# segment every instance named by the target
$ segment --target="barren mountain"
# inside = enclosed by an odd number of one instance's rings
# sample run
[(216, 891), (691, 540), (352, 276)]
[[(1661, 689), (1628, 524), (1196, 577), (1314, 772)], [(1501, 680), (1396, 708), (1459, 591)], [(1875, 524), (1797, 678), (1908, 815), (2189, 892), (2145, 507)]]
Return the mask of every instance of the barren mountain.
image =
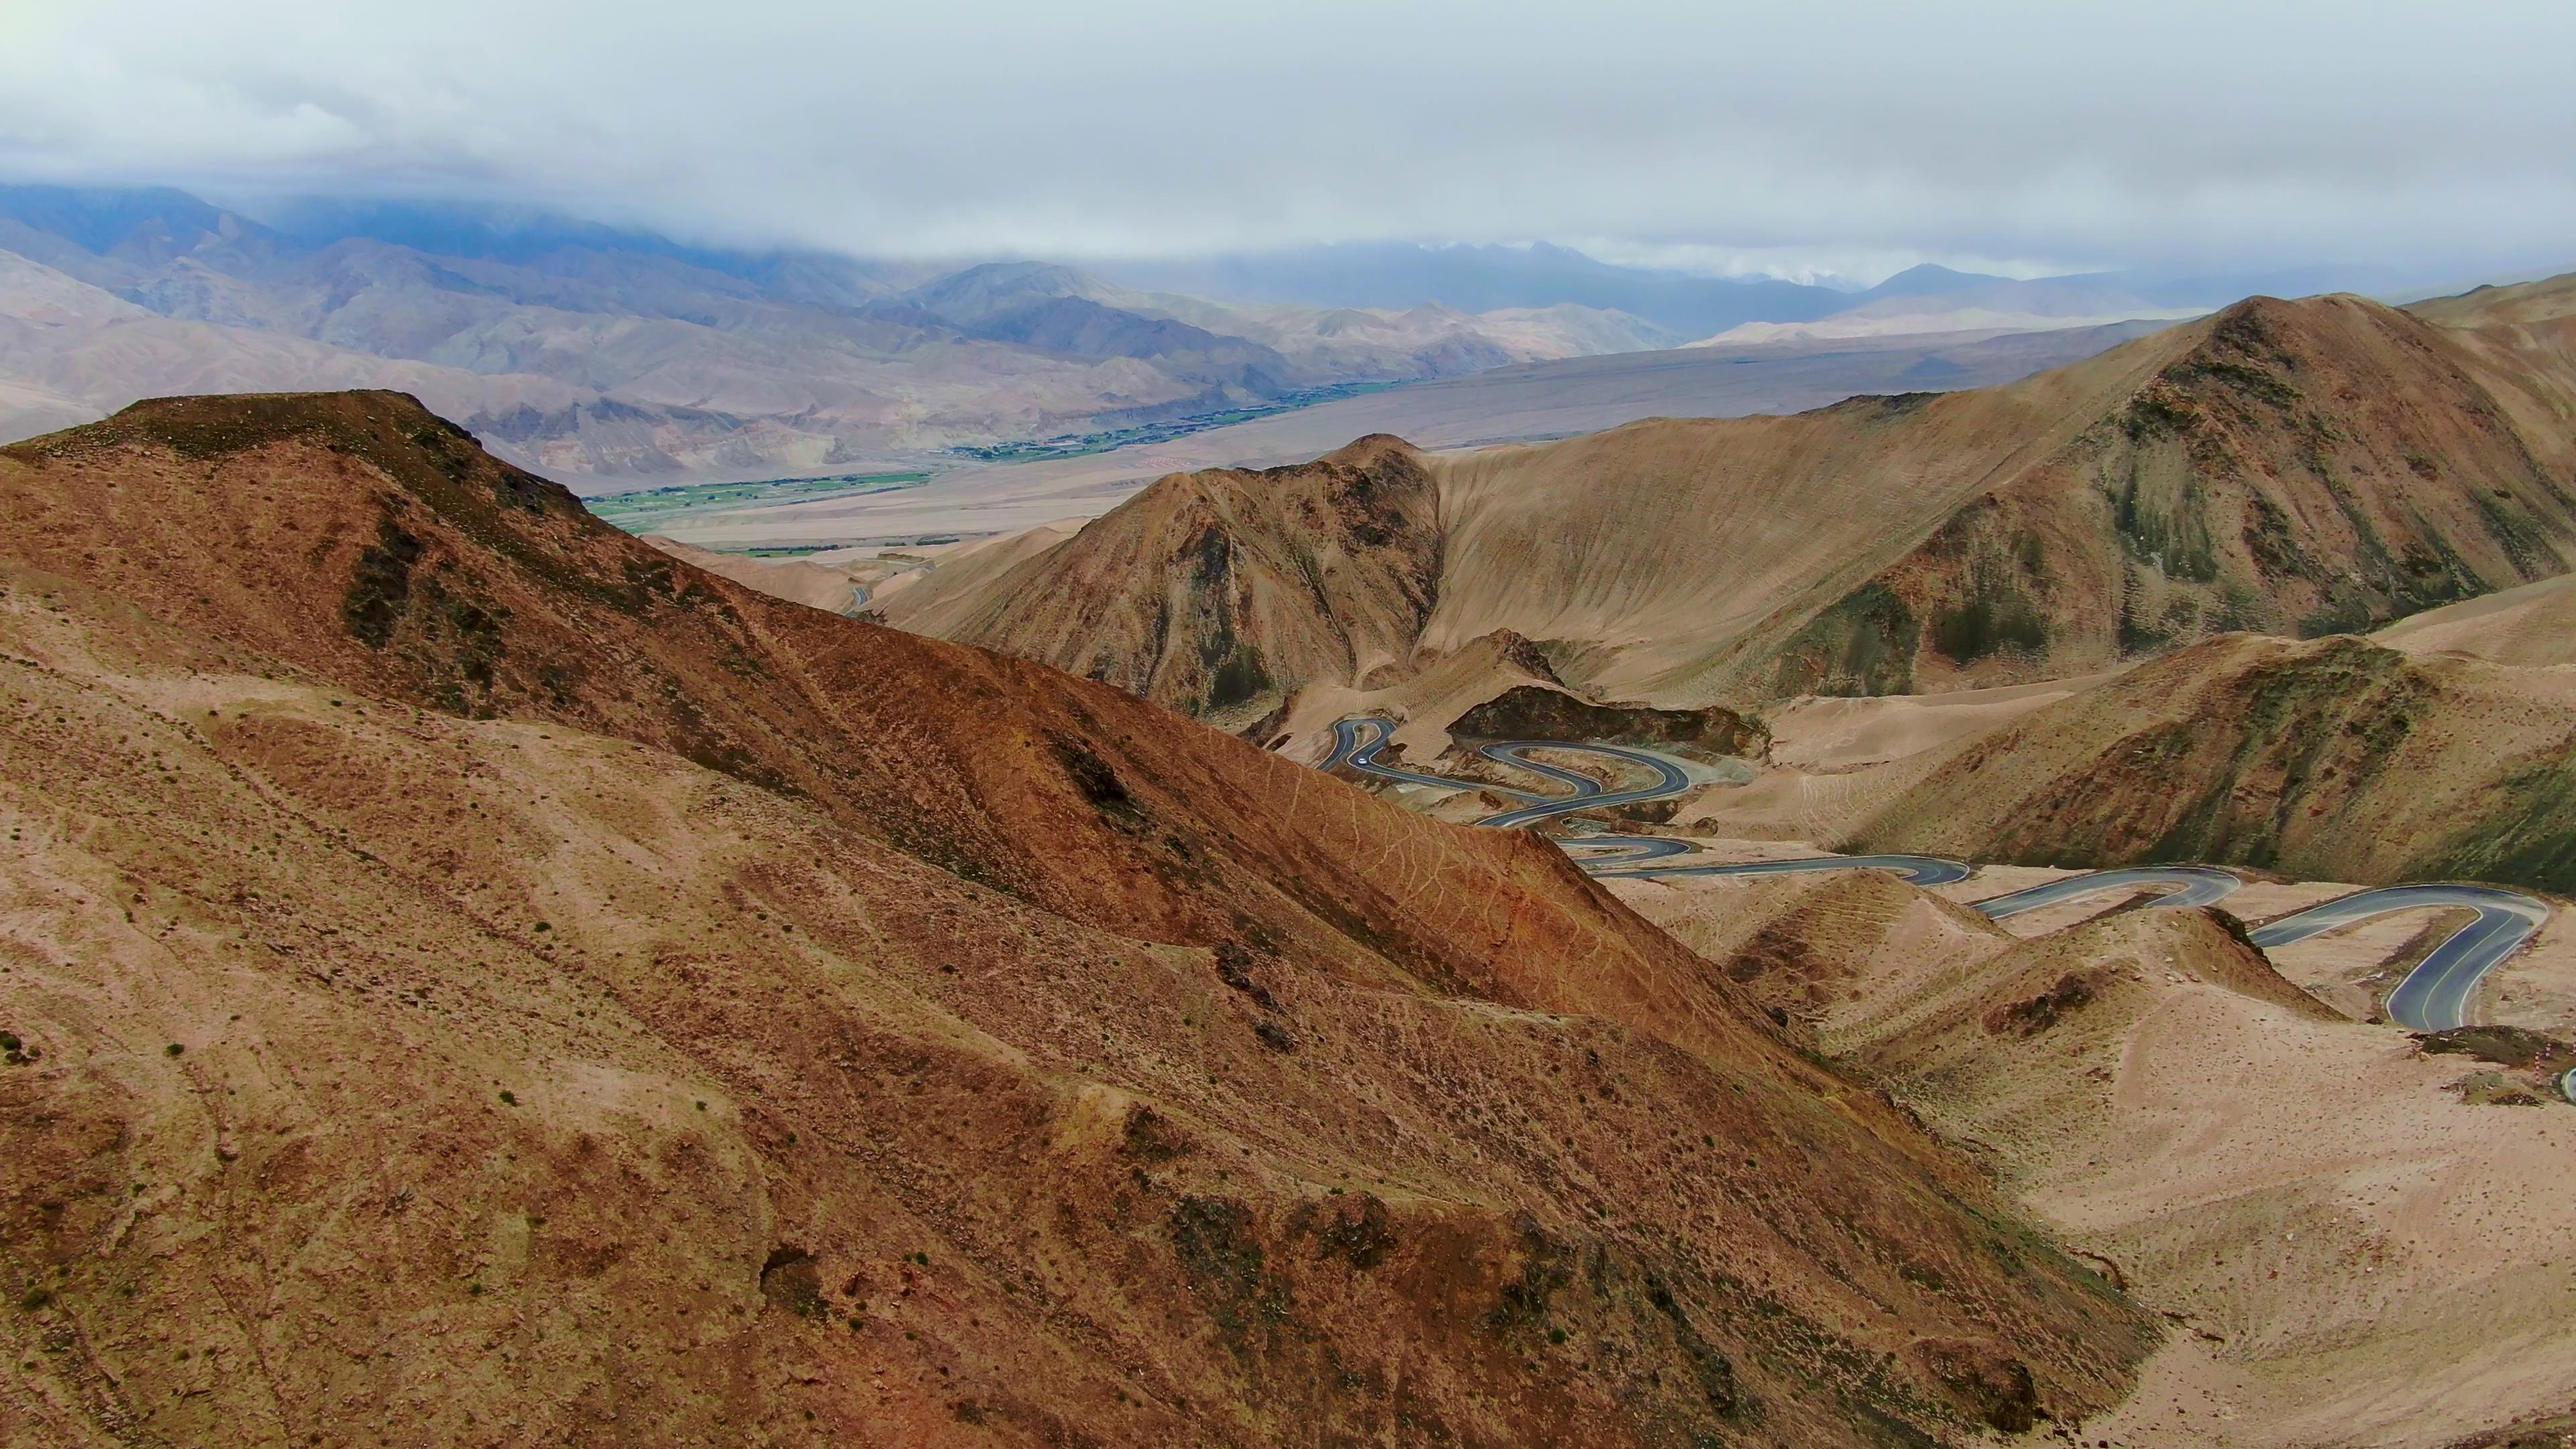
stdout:
[(1119, 289), (1059, 266), (995, 263), (921, 281), (907, 268), (823, 256), (715, 254), (597, 227), (550, 223), (530, 232), (437, 214), (386, 227), (361, 216), (280, 232), (177, 192), (78, 192), (0, 186), (0, 314), (48, 314), (48, 332), (0, 350), (0, 439), (63, 422), (63, 402), (91, 417), (161, 391), (242, 391), (366, 385), (416, 389), (492, 446), (525, 463), (584, 477), (775, 476), (1257, 405), (1321, 384), (1442, 376), (1539, 358), (1675, 341), (1633, 318), (1578, 307), (1481, 319), (1439, 308), (1404, 315), (1274, 307), (1249, 311)]
[(2202, 315), (2210, 308), (2162, 305), (2133, 294), (2114, 277), (2068, 276), (2024, 281), (1950, 273), (1938, 268), (1922, 268), (1894, 279), (1888, 289), (1857, 300), (1855, 305), (1812, 320), (1745, 322), (1693, 346), (1719, 346), (1801, 339), (1835, 339), (1961, 332), (2021, 332), (2097, 326), (2128, 320), (2175, 320)]
[(2503, 1430), (2514, 1420), (2562, 1413), (2574, 1325), (2555, 1305), (2576, 1285), (2575, 1229), (2550, 1209), (2569, 1136), (2565, 1111), (2474, 1105), (2455, 1086), (2482, 1064), (2422, 1050), (2400, 1030), (2339, 1019), (2282, 978), (2223, 921), (2202, 911), (2131, 911), (2019, 941), (1979, 915), (1887, 877), (1858, 873), (1821, 879), (1621, 885), (1618, 892), (1798, 1020), (1821, 1051), (1866, 1073), (1945, 1132), (1975, 1144), (1998, 1177), (2131, 1291), (2181, 1327), (2149, 1365), (2139, 1395), (2077, 1435), (2083, 1442), (2196, 1449), (2267, 1449), (2286, 1444), (2417, 1446), (2549, 1442)]
[(1006, 571), (967, 580), (934, 574), (886, 603), (881, 617), (899, 625), (977, 642), (1098, 679), (1189, 713), (1245, 724), (1277, 703), (1284, 687), (1321, 678), (1357, 680), (1406, 658), (1429, 613), (1441, 568), (1437, 495), (1421, 456), (1394, 438), (1367, 438), (1311, 464), (1259, 472), (1223, 471), (1168, 477), (1118, 510), (1115, 526), (1093, 525)]
[[(1967, 392), (1864, 398), (1792, 417), (1648, 421), (1586, 437), (1425, 460), (1437, 492), (1439, 573), (1421, 633), (1388, 647), (1434, 658), (1499, 628), (1539, 641), (1566, 682), (1612, 697), (1685, 705), (1798, 695), (1926, 692), (2080, 674), (2228, 629), (2306, 635), (2369, 627), (2424, 608), (2565, 572), (2576, 552), (2576, 499), (2561, 408), (2576, 386), (2546, 299), (2576, 293), (2561, 284), (2509, 328), (2452, 310), (2449, 326), (2353, 297), (2251, 301), (2018, 383)], [(1087, 595), (996, 587), (978, 608), (950, 611), (957, 636), (1065, 663), (1081, 638)], [(1085, 549), (1139, 559), (1163, 488), (1099, 519), (1082, 534)], [(1282, 689), (1358, 682), (1308, 655), (1257, 660), (1260, 675)], [(1168, 568), (1163, 580), (1116, 579), (1117, 590), (1178, 598), (1189, 586)], [(1120, 678), (1133, 668), (1096, 653), (1080, 667)], [(1304, 627), (1274, 633), (1330, 631), (1327, 615), (1311, 608)]]
[(597, 523), (563, 490), (493, 459), (405, 398), (384, 394), (165, 401), (0, 452), (0, 803), (18, 864), (0, 897), (0, 1212), (9, 1434), (32, 1443), (388, 1442), (761, 1443), (1931, 1443), (2102, 1410), (2156, 1333), (1891, 1105), (1799, 1054), (1734, 985), (1525, 836), (1440, 827), (1092, 682), (761, 597)]
[(1970, 741), (1851, 834), (1855, 848), (1921, 851), (2016, 863), (2102, 866), (2143, 861), (2242, 863), (2309, 878), (2377, 883), (2460, 878), (2576, 889), (2576, 814), (2569, 795), (2576, 765), (2576, 672), (2503, 666), (2454, 655), (2417, 656), (2345, 636), (2303, 643), (2233, 634), (2174, 652)]
[(1584, 673), (1606, 689), (1682, 701), (1777, 694), (1907, 692), (2069, 675), (2225, 627), (2300, 634), (2367, 626), (2437, 603), (2562, 572), (2576, 547), (2576, 495), (2477, 374), (2494, 371), (2452, 332), (2355, 297), (2249, 302), (2048, 375), (1976, 393), (1856, 401), (1796, 418), (1648, 425), (1547, 447), (1469, 455), (1442, 470), (1450, 565), (1426, 645), (1500, 626), (1589, 649)]
[(1340, 378), (1391, 379), (1449, 376), (1534, 360), (1645, 350), (1674, 345), (1679, 337), (1619, 312), (1567, 304), (1543, 308), (1508, 308), (1473, 314), (1431, 302), (1404, 309), (1324, 308), (1284, 304), (1245, 306), (1116, 287), (1072, 268), (1038, 263), (998, 263), (976, 266), (935, 280), (904, 295), (903, 301), (992, 337), (1097, 315), (1089, 307), (1117, 313), (1138, 327), (1192, 328), (1213, 338), (1266, 347), (1279, 370)]
[(2503, 664), (2536, 667), (2576, 664), (2576, 575), (2566, 575), (2425, 611), (2383, 628), (2372, 636), (2376, 641), (2414, 654), (2461, 653)]

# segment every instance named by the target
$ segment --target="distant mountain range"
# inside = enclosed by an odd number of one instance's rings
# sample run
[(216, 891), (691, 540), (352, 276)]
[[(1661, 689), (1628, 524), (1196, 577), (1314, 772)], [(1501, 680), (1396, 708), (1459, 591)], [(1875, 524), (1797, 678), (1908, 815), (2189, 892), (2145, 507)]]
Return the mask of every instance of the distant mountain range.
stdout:
[[(1705, 338), (1749, 322), (1806, 323), (1893, 299), (1946, 297), (2014, 283), (2011, 279), (1924, 263), (1859, 292), (1768, 278), (1716, 278), (1679, 271), (1612, 265), (1560, 245), (1482, 246), (1373, 242), (1309, 247), (1193, 260), (1094, 263), (1091, 270), (1125, 284), (1239, 302), (1294, 302), (1355, 307), (1405, 307), (1432, 300), (1470, 311), (1564, 303), (1620, 311), (1686, 336)], [(2447, 278), (2427, 278), (2388, 267), (2314, 266), (2263, 271), (2093, 273), (2017, 285), (2044, 287), (2065, 283), (2126, 293), (2152, 312), (2206, 312), (2251, 295), (2300, 296), (2335, 290), (2386, 296), (2422, 283), (2420, 296)]]
[(1927, 264), (1901, 273), (1850, 300), (1848, 305), (1821, 318), (1799, 321), (1751, 321), (1738, 324), (1696, 345), (1731, 345), (1970, 332), (2009, 333), (2097, 327), (2125, 321), (2172, 321), (2200, 315), (2213, 308), (2202, 305), (2167, 305), (2142, 295), (2116, 273), (2020, 280), (1975, 275)]
[(1249, 302), (1292, 302), (1341, 307), (1405, 307), (1431, 299), (1468, 311), (1567, 304), (1624, 312), (1689, 337), (1705, 336), (1748, 320), (1797, 321), (1822, 317), (1852, 304), (1851, 292), (1766, 278), (1736, 280), (1608, 264), (1561, 245), (1426, 247), (1378, 241), (1209, 259), (1101, 265), (1102, 274), (1139, 286)]
[(1334, 385), (1439, 378), (1540, 360), (1671, 348), (1750, 324), (1806, 339), (1918, 332), (2027, 330), (2195, 310), (2169, 286), (2097, 277), (2018, 282), (1922, 266), (1864, 292), (1611, 266), (1564, 247), (1340, 246), (1211, 261), (1076, 269), (1038, 261), (985, 262), (958, 269), (807, 251), (732, 252), (524, 209), (316, 200), (280, 205), (256, 219), (177, 190), (0, 186), (0, 441), (96, 418), (143, 396), (381, 386), (412, 392), (516, 462), (587, 485), (795, 475), (936, 461), (956, 449), (979, 449), (1289, 405)]
[(991, 262), (955, 271), (808, 252), (732, 253), (538, 213), (482, 208), (305, 201), (259, 221), (178, 191), (6, 187), (0, 203), (0, 437), (19, 437), (102, 415), (146, 395), (377, 386), (412, 391), (513, 459), (577, 481), (773, 476), (931, 458), (945, 451), (1262, 405), (1328, 384), (1438, 377), (1540, 359), (1678, 345), (1686, 337), (1601, 308), (1520, 308), (1477, 317), (1443, 306), (1378, 309), (1230, 306), (1126, 290), (1063, 266)]

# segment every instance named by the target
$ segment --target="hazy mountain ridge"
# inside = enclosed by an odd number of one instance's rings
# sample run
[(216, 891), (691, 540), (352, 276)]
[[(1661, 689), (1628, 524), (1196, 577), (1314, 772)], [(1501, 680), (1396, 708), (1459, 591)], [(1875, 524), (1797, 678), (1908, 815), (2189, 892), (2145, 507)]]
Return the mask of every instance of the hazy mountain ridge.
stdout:
[[(217, 330), (136, 327), (109, 339), (91, 324), (145, 320), (98, 310), (53, 318), (60, 334), (9, 352), (0, 435), (63, 423), (67, 403), (101, 414), (138, 397), (172, 392), (372, 384), (418, 391), (523, 462), (575, 476), (675, 478), (815, 471), (1255, 404), (1330, 382), (1407, 380), (1603, 350), (1667, 345), (1678, 338), (1635, 319), (1578, 308), (1520, 309), (1489, 319), (1439, 308), (1377, 313), (1298, 307), (1243, 309), (1114, 287), (1068, 268), (1032, 263), (983, 264), (954, 272), (811, 253), (733, 254), (541, 215), (423, 207), (306, 205), (273, 228), (175, 191), (102, 192), (0, 187), (0, 250), (16, 256), (0, 308), (24, 313), (80, 282), (165, 320)], [(335, 356), (280, 353), (286, 337), (334, 348)]]
[(2210, 307), (2163, 305), (2139, 295), (2115, 275), (2073, 276), (2023, 280), (1970, 275), (1927, 264), (1901, 273), (1854, 299), (1853, 304), (1811, 321), (1743, 323), (1693, 346), (1726, 346), (1793, 340), (1896, 336), (1960, 332), (2018, 332), (2091, 327), (2132, 320), (2171, 321), (2201, 315)]

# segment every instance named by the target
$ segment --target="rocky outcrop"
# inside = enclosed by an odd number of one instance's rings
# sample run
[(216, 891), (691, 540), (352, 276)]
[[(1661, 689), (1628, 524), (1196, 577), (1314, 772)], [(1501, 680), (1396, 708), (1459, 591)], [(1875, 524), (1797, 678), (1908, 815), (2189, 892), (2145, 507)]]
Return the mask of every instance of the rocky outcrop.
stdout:
[(1449, 728), (1452, 734), (1472, 739), (1553, 739), (1654, 746), (1685, 746), (1711, 754), (1759, 759), (1768, 752), (1769, 734), (1758, 719), (1727, 708), (1663, 709), (1634, 704), (1596, 704), (1542, 685), (1520, 685), (1463, 713)]

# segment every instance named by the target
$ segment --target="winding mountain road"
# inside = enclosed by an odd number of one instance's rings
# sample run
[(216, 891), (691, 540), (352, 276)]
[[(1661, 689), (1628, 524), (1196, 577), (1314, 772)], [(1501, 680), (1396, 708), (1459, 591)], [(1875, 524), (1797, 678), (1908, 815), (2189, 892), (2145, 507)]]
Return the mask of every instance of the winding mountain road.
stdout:
[(2159, 888), (2167, 893), (2154, 904), (2162, 909), (2212, 905), (2237, 891), (2244, 882), (2232, 872), (2204, 866), (2150, 866), (2111, 869), (2054, 881), (1976, 903), (1976, 909), (1992, 918), (2001, 919), (2075, 898), (2126, 888)]
[(2486, 973), (2533, 937), (2549, 919), (2552, 908), (2534, 897), (2490, 886), (2446, 883), (2401, 885), (2359, 891), (2251, 929), (2253, 943), (2264, 948), (2285, 945), (2381, 915), (2416, 909), (2467, 907), (2477, 912), (2473, 919), (2440, 942), (2392, 992), (2387, 1005), (2391, 1019), (2420, 1030), (2440, 1030), (2465, 1025), (2470, 1000)]
[[(1529, 804), (1479, 819), (1476, 824), (1509, 828), (1577, 810), (1602, 808), (1667, 798), (1687, 791), (1693, 782), (1687, 770), (1673, 761), (1647, 751), (1618, 746), (1535, 740), (1502, 741), (1486, 744), (1478, 751), (1482, 756), (1566, 786), (1572, 794), (1545, 795), (1478, 781), (1441, 776), (1380, 764), (1377, 757), (1393, 737), (1393, 723), (1374, 716), (1356, 716), (1335, 722), (1335, 748), (1320, 768), (1346, 763), (1362, 773), (1386, 779), (1459, 791), (1488, 791)], [(1555, 750), (1596, 755), (1648, 770), (1654, 783), (1632, 789), (1613, 791), (1583, 773), (1527, 757), (1530, 750)]]
[[(2364, 889), (2250, 929), (2250, 939), (2260, 948), (2283, 946), (2399, 911), (2467, 908), (2474, 918), (2442, 940), (2391, 993), (2387, 1007), (2391, 1020), (2416, 1031), (2439, 1031), (2464, 1025), (2477, 988), (2488, 973), (2537, 934), (2553, 913), (2550, 905), (2530, 895), (2480, 884), (2426, 883)], [(1519, 740), (1486, 744), (1480, 755), (1560, 785), (1571, 793), (1544, 794), (1380, 764), (1377, 757), (1393, 736), (1394, 723), (1377, 716), (1353, 716), (1334, 722), (1334, 744), (1319, 769), (1346, 765), (1362, 775), (1456, 791), (1488, 791), (1522, 803), (1474, 823), (1509, 828), (1579, 811), (1671, 798), (1693, 787), (1689, 771), (1664, 756), (1631, 747), (1565, 741)], [(1584, 835), (1560, 842), (1579, 867), (1595, 877), (1744, 876), (1861, 868), (1883, 869), (1926, 887), (1966, 880), (1977, 868), (1964, 862), (1917, 855), (1827, 856), (1729, 863), (1662, 863), (1694, 852), (1688, 841), (1658, 836)], [(2245, 885), (2241, 876), (2215, 866), (2130, 866), (2073, 876), (1972, 904), (1995, 920), (2090, 895), (2123, 890), (2157, 890), (2163, 894), (2149, 908), (2201, 907), (2224, 900)], [(1595, 755), (1648, 771), (1652, 784), (1614, 791), (1589, 775), (1528, 757), (1529, 750)], [(2576, 1100), (2576, 1074), (2570, 1074), (2570, 1096)]]

